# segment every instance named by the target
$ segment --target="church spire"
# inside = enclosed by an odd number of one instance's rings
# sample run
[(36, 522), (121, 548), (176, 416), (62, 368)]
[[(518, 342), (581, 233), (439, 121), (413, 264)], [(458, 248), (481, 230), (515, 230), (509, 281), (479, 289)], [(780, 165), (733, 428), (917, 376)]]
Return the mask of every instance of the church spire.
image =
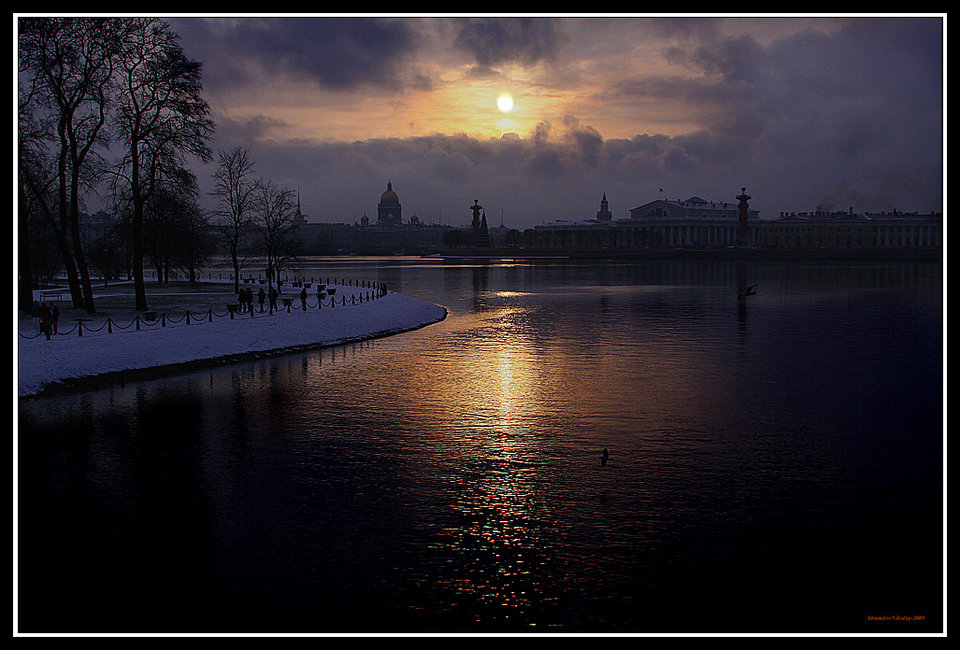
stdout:
[(612, 213), (610, 213), (607, 198), (604, 191), (600, 205), (600, 209), (597, 213), (597, 221), (612, 221)]

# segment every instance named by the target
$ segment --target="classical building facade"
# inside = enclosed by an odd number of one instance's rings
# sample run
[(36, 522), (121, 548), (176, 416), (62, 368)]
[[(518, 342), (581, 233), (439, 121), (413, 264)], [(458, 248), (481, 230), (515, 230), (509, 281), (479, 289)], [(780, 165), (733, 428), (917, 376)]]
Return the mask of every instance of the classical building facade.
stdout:
[(898, 211), (874, 213), (854, 213), (852, 208), (846, 212), (832, 212), (820, 211), (796, 213), (782, 213), (778, 219), (765, 221), (759, 231), (758, 244), (764, 247), (787, 249), (936, 249), (942, 247), (942, 213), (903, 213)]
[(682, 200), (658, 199), (630, 209), (630, 218), (615, 220), (610, 217), (606, 195), (601, 201), (601, 208), (595, 219), (572, 221), (559, 220), (538, 225), (534, 229), (534, 247), (557, 250), (614, 250), (692, 248), (713, 249), (736, 247), (775, 249), (938, 249), (942, 247), (942, 214), (890, 212), (871, 213), (837, 212), (782, 213), (778, 219), (760, 219), (758, 211), (749, 209), (746, 188), (742, 188), (736, 202), (708, 201), (697, 196)]
[(755, 244), (757, 237), (756, 225), (759, 221), (759, 213), (746, 205), (747, 196), (744, 187), (741, 196), (746, 196), (742, 201), (746, 221), (742, 225), (740, 219), (741, 206), (737, 203), (722, 201), (709, 201), (697, 196), (682, 200), (659, 199), (642, 205), (630, 210), (630, 219), (619, 223), (632, 234), (630, 239), (645, 246), (711, 248), (731, 246), (737, 244)]
[[(708, 201), (696, 196), (683, 200), (658, 199), (631, 209), (629, 219), (613, 220), (605, 193), (595, 219), (578, 221), (555, 221), (535, 226), (535, 246), (550, 249), (571, 249), (588, 248), (611, 249), (672, 248), (710, 248), (731, 246), (738, 243), (738, 229), (745, 225), (743, 244), (756, 244), (759, 213), (746, 207), (746, 198), (739, 203)], [(741, 225), (740, 218), (741, 209), (745, 210), (746, 222)]]

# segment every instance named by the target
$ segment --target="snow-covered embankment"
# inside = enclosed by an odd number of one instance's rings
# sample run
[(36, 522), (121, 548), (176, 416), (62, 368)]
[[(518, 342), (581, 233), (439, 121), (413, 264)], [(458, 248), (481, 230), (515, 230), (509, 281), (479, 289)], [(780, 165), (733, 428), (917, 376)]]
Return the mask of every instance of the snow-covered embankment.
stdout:
[(443, 320), (447, 309), (438, 305), (392, 292), (380, 298), (360, 303), (303, 311), (296, 307), (273, 314), (238, 314), (232, 319), (221, 318), (209, 323), (196, 316), (190, 326), (182, 322), (161, 327), (155, 324), (137, 331), (133, 328), (94, 331), (86, 330), (83, 335), (27, 338), (18, 337), (18, 392), (20, 397), (35, 395), (49, 388), (73, 384), (86, 379), (163, 368), (194, 367), (201, 363), (213, 363), (315, 348), (380, 337), (415, 329)]

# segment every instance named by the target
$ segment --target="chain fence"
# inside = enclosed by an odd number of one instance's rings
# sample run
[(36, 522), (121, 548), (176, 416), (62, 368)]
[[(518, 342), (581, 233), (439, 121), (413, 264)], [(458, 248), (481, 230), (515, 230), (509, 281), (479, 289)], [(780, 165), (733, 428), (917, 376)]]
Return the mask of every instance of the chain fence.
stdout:
[[(224, 312), (208, 308), (206, 312), (186, 310), (179, 318), (165, 312), (147, 311), (135, 315), (130, 322), (125, 324), (110, 317), (96, 325), (91, 325), (94, 319), (81, 318), (73, 319), (76, 323), (65, 331), (56, 323), (41, 324), (36, 334), (18, 333), (21, 338), (30, 340), (45, 337), (48, 341), (94, 333), (99, 333), (106, 329), (108, 334), (132, 329), (139, 331), (173, 327), (193, 326), (227, 319), (238, 320), (242, 317), (256, 318), (269, 317), (298, 310), (302, 311), (330, 309), (369, 302), (386, 296), (388, 292), (385, 283), (366, 281), (339, 280), (331, 284), (328, 277), (327, 284), (318, 284), (313, 297), (305, 293), (306, 287), (304, 282), (293, 282), (293, 286), (300, 286), (302, 290), (295, 298), (277, 294), (272, 302), (266, 294), (254, 296), (251, 288), (247, 301), (240, 301), (227, 304)], [(350, 291), (350, 298), (344, 293), (338, 294), (338, 287), (353, 289), (360, 288), (364, 291)]]

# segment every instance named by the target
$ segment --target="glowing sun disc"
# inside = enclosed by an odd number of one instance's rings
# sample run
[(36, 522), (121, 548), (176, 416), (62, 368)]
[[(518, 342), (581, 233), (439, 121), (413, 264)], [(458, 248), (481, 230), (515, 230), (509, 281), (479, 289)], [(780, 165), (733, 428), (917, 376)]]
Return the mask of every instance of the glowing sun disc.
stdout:
[(497, 100), (497, 105), (500, 111), (505, 113), (510, 111), (513, 107), (513, 100), (512, 96), (508, 93), (505, 92), (500, 94)]

